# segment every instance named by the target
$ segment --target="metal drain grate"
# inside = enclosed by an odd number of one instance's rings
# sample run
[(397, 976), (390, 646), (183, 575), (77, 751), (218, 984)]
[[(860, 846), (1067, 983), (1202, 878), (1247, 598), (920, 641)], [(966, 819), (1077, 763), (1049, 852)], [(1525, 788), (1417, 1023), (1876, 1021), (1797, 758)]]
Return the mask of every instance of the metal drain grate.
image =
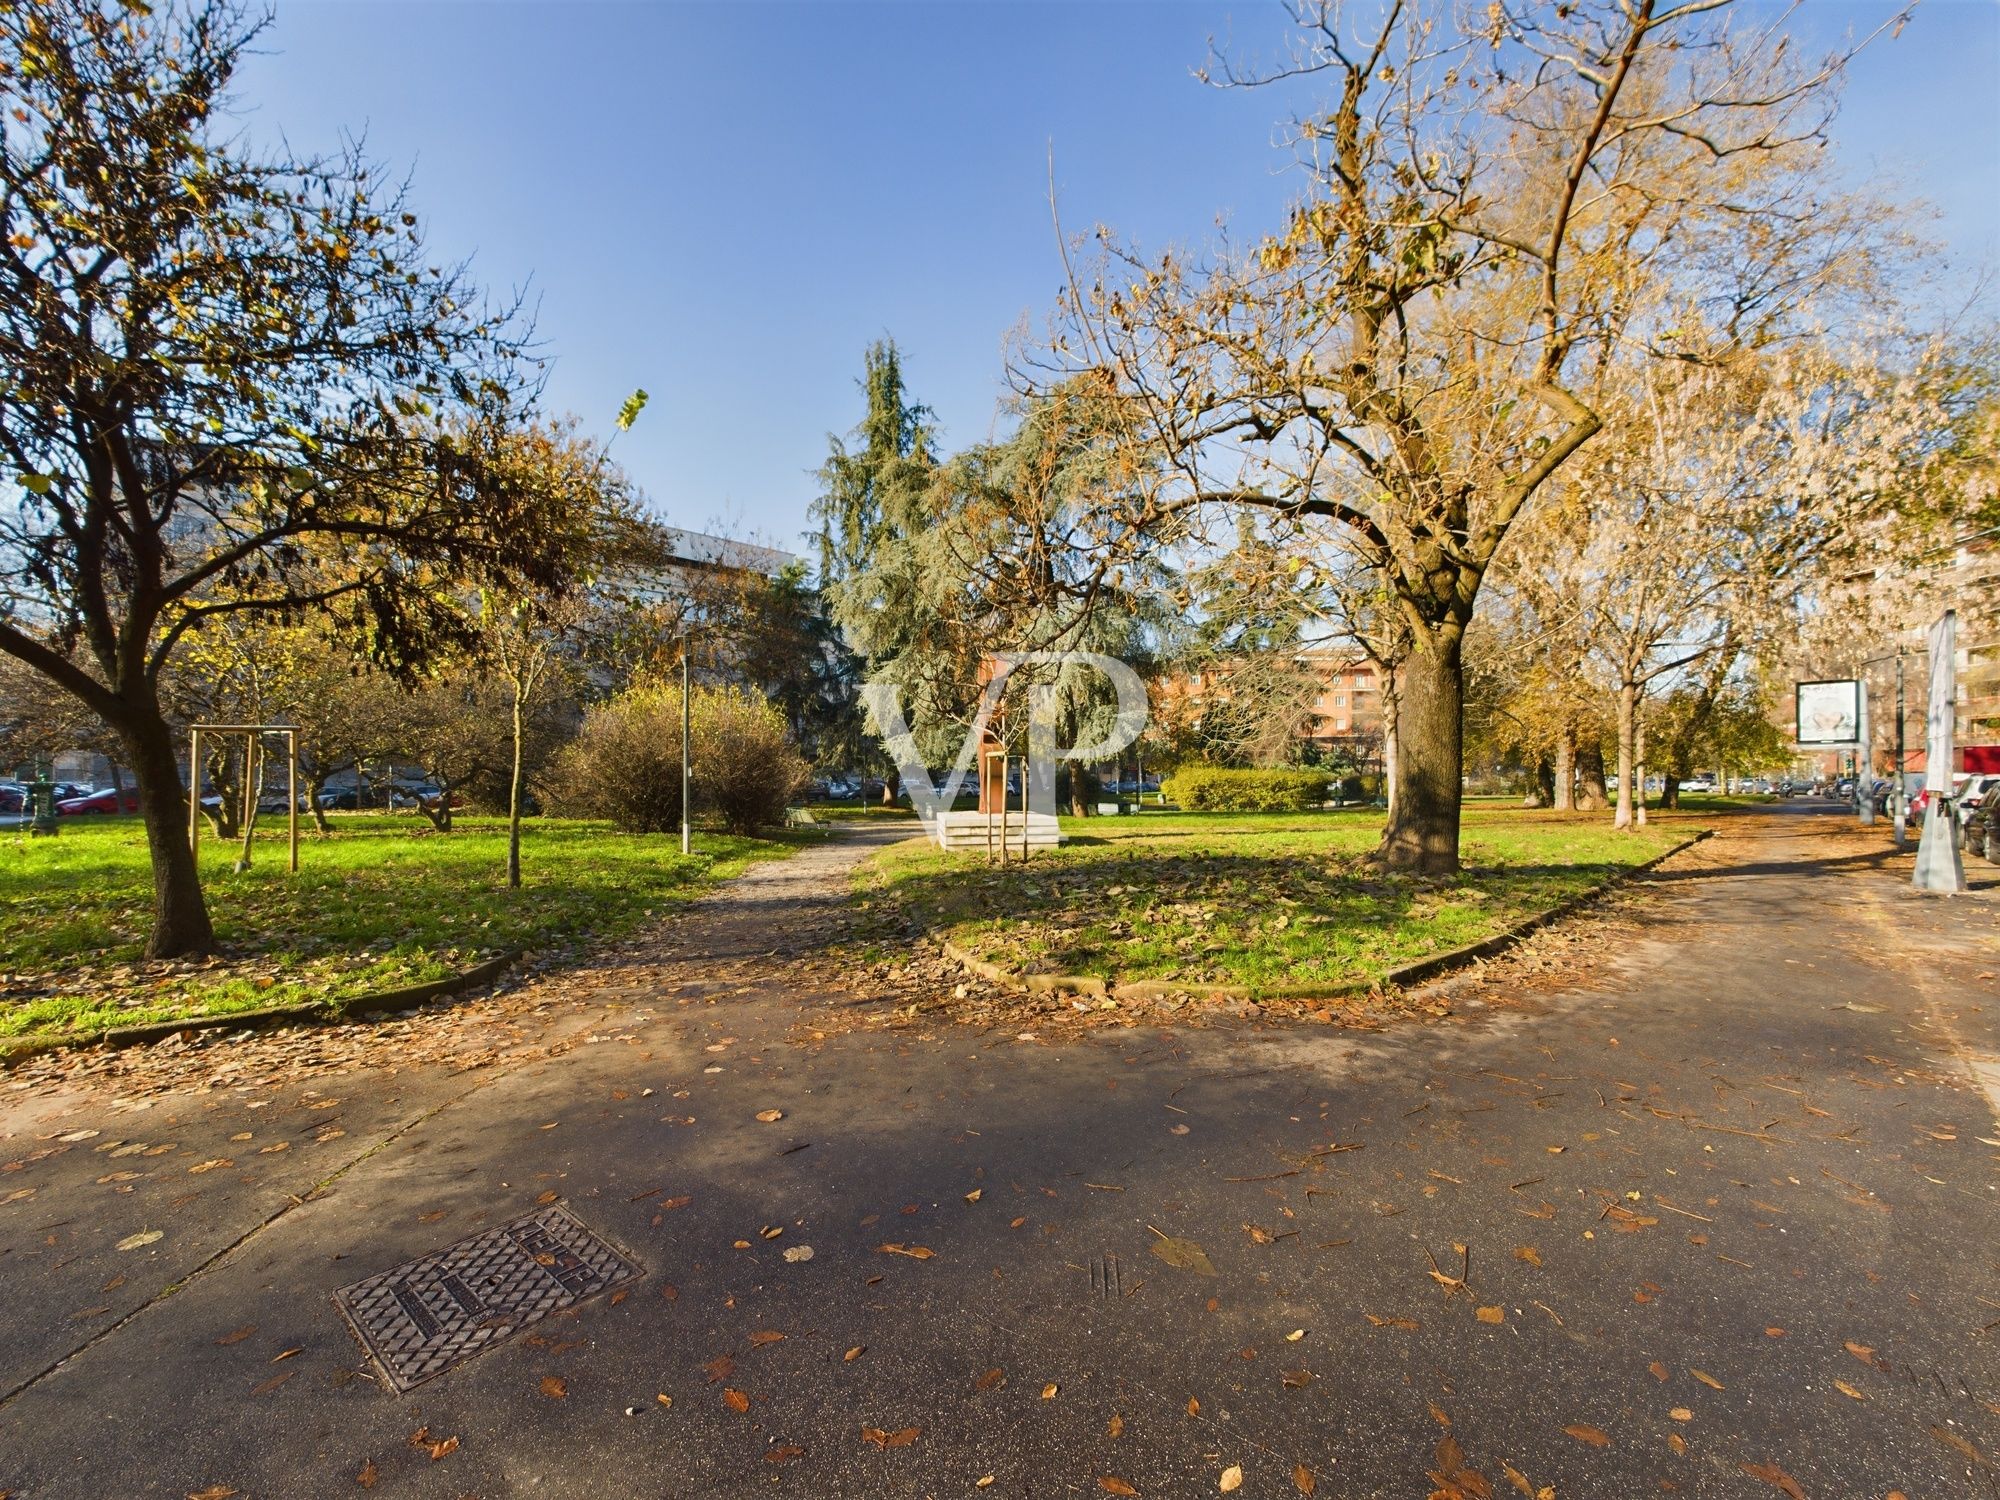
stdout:
[(640, 1267), (597, 1236), (562, 1207), (549, 1207), (486, 1230), (433, 1253), (336, 1291), (333, 1298), (396, 1391), (403, 1393), (479, 1353), (546, 1316), (643, 1274)]

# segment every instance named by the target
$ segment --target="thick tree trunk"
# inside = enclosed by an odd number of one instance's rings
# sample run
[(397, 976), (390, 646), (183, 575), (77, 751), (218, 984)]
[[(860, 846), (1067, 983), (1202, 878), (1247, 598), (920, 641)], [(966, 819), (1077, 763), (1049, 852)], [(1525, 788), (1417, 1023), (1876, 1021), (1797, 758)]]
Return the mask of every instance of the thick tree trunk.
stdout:
[[(148, 958), (200, 957), (213, 951), (214, 936), (188, 834), (187, 809), (171, 732), (157, 710), (147, 707), (116, 727), (137, 786), (154, 879), (153, 927), (146, 949)], [(199, 798), (199, 787), (189, 788), (186, 795)]]
[(1635, 824), (1643, 828), (1647, 822), (1647, 806), (1645, 785), (1647, 773), (1646, 754), (1646, 727), (1642, 717), (1635, 726)]
[(1401, 663), (1397, 773), (1391, 813), (1376, 856), (1389, 867), (1427, 874), (1448, 874), (1457, 872), (1463, 772), (1463, 660), (1458, 636), (1433, 634)]
[(1619, 829), (1629, 829), (1633, 824), (1633, 781), (1636, 753), (1635, 735), (1637, 698), (1637, 685), (1627, 681), (1619, 689), (1617, 717), (1618, 769), (1619, 781), (1614, 826)]
[(1663, 779), (1663, 792), (1661, 806), (1663, 810), (1678, 809), (1680, 805), (1679, 796), (1680, 777), (1669, 773)]
[(1580, 811), (1603, 811), (1608, 805), (1604, 760), (1601, 744), (1593, 737), (1577, 747), (1577, 764), (1579, 788), (1576, 799), (1576, 809)]
[(1551, 805), (1556, 810), (1565, 811), (1574, 810), (1577, 750), (1574, 729), (1566, 723), (1558, 732), (1553, 757), (1553, 796)]
[(107, 757), (116, 811), (123, 812), (125, 803), (125, 782), (122, 769), (115, 758)]
[(1381, 672), (1381, 688), (1383, 792), (1389, 822), (1393, 824), (1396, 819), (1398, 804), (1400, 717), (1400, 690), (1398, 674), (1394, 669)]

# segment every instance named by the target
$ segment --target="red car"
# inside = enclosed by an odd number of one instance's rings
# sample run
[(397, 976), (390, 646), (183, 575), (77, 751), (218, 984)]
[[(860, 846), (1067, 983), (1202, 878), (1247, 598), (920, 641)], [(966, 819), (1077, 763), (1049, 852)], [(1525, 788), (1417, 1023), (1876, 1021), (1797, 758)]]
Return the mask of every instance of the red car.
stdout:
[[(107, 814), (120, 811), (120, 799), (116, 788), (106, 788), (84, 796), (67, 799), (57, 803), (57, 812), (62, 815), (100, 813)], [(122, 811), (135, 814), (139, 809), (139, 799), (135, 789), (128, 788), (124, 791)]]

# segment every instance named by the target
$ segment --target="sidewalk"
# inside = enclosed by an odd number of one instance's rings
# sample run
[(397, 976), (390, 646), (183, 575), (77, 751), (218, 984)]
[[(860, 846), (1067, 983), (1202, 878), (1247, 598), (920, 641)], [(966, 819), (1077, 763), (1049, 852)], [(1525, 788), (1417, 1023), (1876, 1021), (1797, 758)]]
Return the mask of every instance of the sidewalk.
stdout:
[[(2000, 889), (1944, 903), (1906, 893), (1883, 841), (1808, 811), (1741, 819), (1564, 936), (1560, 981), (1528, 954), (1452, 984), (1453, 1020), (1368, 1034), (1281, 1027), (1106, 1032), (1064, 1047), (948, 1027), (795, 1041), (817, 1004), (811, 956), (836, 928), (845, 844), (758, 869), (646, 945), (573, 978), (543, 1014), (517, 1000), (507, 1061), (322, 1076), (280, 1091), (235, 1086), (119, 1111), (93, 1090), (51, 1120), (17, 1097), (0, 1116), (0, 1268), (0, 1490), (24, 1497), (225, 1495), (636, 1496), (1210, 1495), (1239, 1467), (1243, 1496), (1557, 1493), (1558, 1497), (2000, 1495), (1999, 1095)], [(645, 1275), (400, 1396), (388, 1393), (329, 1299), (334, 1290), (535, 1208), (546, 1198), (631, 1254)], [(158, 1158), (96, 1151), (111, 1139), (176, 1148)]]

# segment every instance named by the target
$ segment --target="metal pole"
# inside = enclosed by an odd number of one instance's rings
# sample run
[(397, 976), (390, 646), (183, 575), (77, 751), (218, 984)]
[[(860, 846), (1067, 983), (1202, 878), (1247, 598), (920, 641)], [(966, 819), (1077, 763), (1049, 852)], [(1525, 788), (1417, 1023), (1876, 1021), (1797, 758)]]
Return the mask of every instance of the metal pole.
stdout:
[(683, 698), (681, 776), (681, 852), (686, 855), (691, 853), (691, 671), (688, 636), (683, 636)]
[(1869, 683), (1865, 664), (1859, 684), (1857, 764), (1855, 783), (1857, 817), (1861, 826), (1872, 826), (1875, 820), (1874, 801), (1872, 790), (1873, 754)]
[(189, 837), (191, 854), (198, 856), (200, 803), (199, 746), (199, 728), (191, 730), (189, 780)]
[(1905, 847), (1907, 810), (1905, 732), (1904, 665), (1904, 650), (1899, 645), (1896, 655), (1896, 757), (1891, 805), (1894, 819), (1894, 843), (1899, 852)]
[(288, 731), (288, 787), (290, 872), (295, 874), (299, 870), (298, 849), (297, 766), (296, 731)]

